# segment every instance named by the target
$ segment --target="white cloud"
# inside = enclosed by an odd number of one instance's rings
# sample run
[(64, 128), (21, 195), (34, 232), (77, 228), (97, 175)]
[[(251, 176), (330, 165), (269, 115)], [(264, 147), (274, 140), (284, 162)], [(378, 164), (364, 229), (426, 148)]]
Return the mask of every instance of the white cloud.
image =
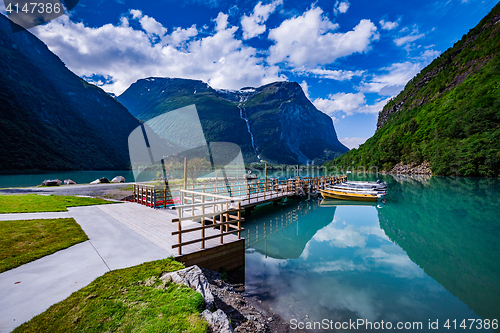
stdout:
[(373, 258), (377, 262), (384, 265), (391, 266), (394, 273), (397, 277), (408, 278), (423, 277), (424, 273), (422, 269), (416, 264), (410, 260), (406, 253), (389, 253), (385, 252), (382, 248), (371, 249), (372, 253), (369, 257)]
[(223, 31), (227, 28), (228, 24), (228, 15), (221, 12), (218, 15), (214, 20), (216, 24), (215, 30), (218, 31)]
[(301, 74), (312, 74), (316, 77), (337, 80), (342, 81), (347, 80), (351, 80), (355, 76), (360, 76), (365, 72), (361, 70), (354, 71), (342, 70), (328, 70), (319, 68), (309, 69), (305, 68), (301, 68), (294, 71)]
[(374, 104), (367, 104), (366, 102), (365, 95), (361, 92), (356, 93), (338, 93), (329, 95), (327, 99), (318, 98), (313, 101), (313, 104), (320, 110), (330, 115), (334, 119), (334, 123), (339, 119), (332, 115), (342, 112), (345, 114), (341, 117), (350, 116), (357, 113), (370, 114), (375, 114), (379, 113), (391, 97), (384, 99), (377, 100)]
[(350, 149), (356, 148), (356, 149), (368, 139), (369, 138), (355, 137), (346, 137), (344, 138), (339, 138), (339, 141)]
[(425, 51), (421, 56), (424, 60), (431, 61), (441, 54), (441, 52), (435, 50), (429, 49)]
[(170, 45), (174, 47), (177, 47), (181, 45), (187, 41), (192, 37), (197, 36), (198, 32), (195, 25), (194, 25), (189, 28), (185, 29), (177, 28), (169, 35), (164, 37), (163, 41), (166, 45)]
[(358, 229), (353, 227), (351, 224), (342, 229), (338, 228), (332, 223), (316, 232), (312, 239), (318, 242), (328, 242), (332, 246), (340, 248), (355, 247), (364, 248), (366, 244), (366, 237), (360, 233)]
[(364, 265), (356, 264), (351, 260), (350, 261), (344, 260), (340, 260), (336, 261), (322, 262), (318, 264), (311, 268), (311, 271), (319, 273), (330, 272), (338, 272), (353, 271), (357, 270), (360, 271), (364, 271), (368, 269)]
[(143, 15), (142, 11), (134, 9), (132, 9), (131, 11), (130, 9), (130, 14), (131, 14), (133, 19), (137, 19), (142, 17)]
[[(110, 79), (111, 83), (102, 84), (102, 89), (119, 94), (140, 78), (152, 76), (192, 78), (202, 80), (214, 87), (236, 89), (246, 86), (258, 86), (287, 78), (278, 73), (278, 67), (266, 65), (262, 58), (257, 56), (257, 49), (243, 45), (234, 35), (238, 27), (229, 27), (226, 14), (220, 13), (215, 20), (216, 30), (213, 34), (202, 38), (196, 38), (197, 34), (196, 25), (186, 29), (175, 28), (171, 34), (160, 35), (167, 31), (157, 21), (143, 20), (146, 16), (137, 10), (131, 10), (130, 15), (116, 26), (108, 24), (98, 28), (90, 28), (81, 23), (72, 22), (66, 14), (47, 24), (34, 28), (33, 32), (55, 53), (64, 61), (68, 68), (80, 76), (91, 77), (95, 75), (101, 75)], [(128, 24), (129, 20), (139, 22), (144, 30), (136, 30)], [(158, 35), (151, 39), (151, 34)]]
[(254, 8), (253, 12), (250, 16), (244, 15), (241, 20), (241, 24), (243, 29), (243, 39), (249, 39), (258, 36), (266, 31), (266, 25), (264, 24), (272, 13), (276, 10), (277, 7), (283, 3), (283, 0), (275, 0), (270, 4), (266, 5), (262, 5), (262, 2), (259, 2)]
[(146, 15), (142, 17), (141, 17), (139, 21), (141, 25), (142, 28), (150, 35), (154, 34), (161, 37), (165, 35), (167, 33), (167, 29), (165, 28), (158, 22), (153, 18)]
[(360, 106), (366, 103), (365, 97), (363, 93), (359, 92), (360, 93), (344, 93), (330, 94), (327, 99), (319, 98), (315, 99), (313, 103), (318, 109), (330, 115), (341, 111), (349, 115), (353, 114), (355, 110), (360, 108)]
[(269, 32), (269, 38), (276, 43), (269, 48), (270, 54), (268, 59), (269, 63), (277, 63), (285, 61), (296, 66), (303, 66), (314, 67), (317, 65), (321, 65), (333, 63), (337, 58), (344, 57), (356, 53), (366, 52), (369, 48), (371, 42), (378, 38), (377, 29), (373, 23), (369, 20), (361, 20), (359, 24), (351, 31), (344, 33), (331, 33), (340, 26), (333, 23), (327, 18), (323, 16), (323, 10), (318, 7), (314, 7), (300, 16), (291, 18), (282, 22), (280, 26), (274, 29)]
[(381, 20), (379, 23), (380, 23), (382, 29), (387, 30), (391, 30), (397, 27), (400, 24), (397, 22), (393, 22)]
[(408, 35), (394, 39), (394, 43), (398, 46), (401, 46), (415, 41), (425, 36), (425, 33), (418, 33), (418, 29), (413, 29), (413, 31)]
[(338, 15), (340, 13), (346, 13), (350, 5), (351, 4), (347, 1), (343, 1), (341, 2), (337, 1), (334, 6), (334, 14)]
[(380, 94), (378, 95), (392, 96), (400, 92), (409, 80), (413, 78), (425, 65), (421, 63), (413, 63), (409, 61), (401, 63), (395, 63), (386, 68), (382, 68), (382, 70), (388, 72), (387, 74), (377, 75), (372, 78), (370, 82), (362, 84), (361, 91), (374, 92)]

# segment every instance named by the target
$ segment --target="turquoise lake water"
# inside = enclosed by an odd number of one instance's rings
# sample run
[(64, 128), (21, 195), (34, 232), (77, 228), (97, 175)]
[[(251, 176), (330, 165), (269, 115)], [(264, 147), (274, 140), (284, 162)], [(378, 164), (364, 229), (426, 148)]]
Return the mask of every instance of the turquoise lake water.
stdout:
[[(496, 179), (476, 179), (436, 177), (413, 180), (404, 177), (371, 176), (371, 181), (379, 178), (390, 183), (386, 203), (375, 205), (353, 205), (346, 201), (290, 201), (282, 207), (260, 207), (245, 221), (246, 257), (246, 293), (257, 296), (275, 312), (295, 325), (301, 322), (305, 325), (327, 319), (330, 326), (360, 319), (375, 326), (362, 326), (339, 331), (381, 331), (375, 327), (390, 322), (394, 331), (397, 324), (417, 323), (410, 331), (448, 332), (453, 331), (470, 331), (483, 326), (487, 319), (491, 324), (500, 319), (500, 181)], [(437, 329), (429, 329), (429, 323), (437, 322)], [(445, 327), (447, 320), (450, 328)]]
[[(147, 170), (142, 172), (136, 181), (131, 170), (113, 170), (111, 171), (68, 171), (48, 172), (21, 174), (0, 174), (0, 188), (15, 187), (24, 187), (40, 185), (45, 179), (71, 179), (79, 184), (86, 183), (105, 177), (110, 180), (116, 176), (124, 176), (127, 182), (142, 181), (149, 181), (157, 176), (158, 170)], [(291, 168), (288, 170), (277, 170), (268, 172), (269, 177), (273, 176), (287, 179), (296, 175), (296, 169)], [(314, 171), (304, 168), (300, 173), (300, 177), (324, 175), (324, 173), (316, 170)], [(252, 174), (264, 179), (264, 170), (253, 170)], [(243, 171), (242, 174), (247, 173)], [(209, 176), (214, 177), (214, 175)]]
[[(131, 170), (126, 170), (118, 171), (115, 170), (111, 171), (69, 171), (51, 172), (22, 174), (6, 174), (0, 175), (0, 188), (37, 186), (47, 179), (58, 179), (62, 180), (67, 179), (71, 179), (79, 184), (84, 183), (89, 183), (92, 181), (105, 177), (110, 180), (116, 176), (124, 176), (127, 182), (133, 182), (134, 180), (133, 174)], [(140, 180), (148, 181), (156, 176), (156, 172), (148, 172), (141, 176), (145, 179), (138, 179)]]

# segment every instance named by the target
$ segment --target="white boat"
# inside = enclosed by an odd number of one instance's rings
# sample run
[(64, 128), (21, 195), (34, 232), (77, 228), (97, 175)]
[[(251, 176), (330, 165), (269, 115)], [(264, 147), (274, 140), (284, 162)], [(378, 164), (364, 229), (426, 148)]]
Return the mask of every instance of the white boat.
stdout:
[(383, 192), (385, 193), (386, 188), (363, 187), (356, 186), (352, 186), (340, 184), (336, 184), (338, 185), (330, 185), (326, 187), (328, 189), (339, 190), (343, 191), (348, 190), (346, 191), (365, 192), (376, 192), (380, 193)]
[(388, 186), (384, 183), (379, 184), (375, 183), (363, 182), (347, 181), (339, 184), (342, 185), (352, 187), (366, 188), (381, 189), (386, 189), (387, 187)]
[(347, 183), (361, 185), (371, 185), (386, 186), (387, 188), (387, 184), (386, 182), (382, 182), (378, 180), (379, 181), (373, 182), (365, 182), (357, 180), (349, 180), (344, 183)]

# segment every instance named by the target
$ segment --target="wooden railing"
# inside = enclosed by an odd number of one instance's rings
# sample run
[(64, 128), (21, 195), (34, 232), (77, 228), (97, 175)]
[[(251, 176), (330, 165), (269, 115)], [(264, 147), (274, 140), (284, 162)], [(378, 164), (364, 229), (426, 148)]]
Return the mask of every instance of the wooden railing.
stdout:
[[(281, 196), (303, 194), (309, 193), (309, 186), (316, 190), (323, 189), (328, 185), (336, 184), (347, 180), (346, 176), (338, 177), (332, 176), (330, 177), (309, 177), (300, 179), (298, 178), (286, 180), (258, 180), (235, 179), (226, 182), (214, 179), (203, 183), (195, 183), (187, 184), (186, 189), (181, 185), (171, 185), (167, 186), (163, 185), (137, 184), (134, 185), (134, 201), (153, 208), (165, 208), (169, 206), (177, 205), (185, 201), (181, 196), (181, 190), (189, 190), (201, 193), (207, 193), (226, 196), (231, 198), (238, 197), (248, 201), (248, 203), (275, 198)], [(196, 203), (192, 199), (190, 203)]]
[[(200, 249), (205, 249), (205, 241), (220, 237), (220, 244), (224, 244), (224, 236), (237, 233), (239, 240), (244, 229), (241, 227), (241, 223), (244, 219), (240, 216), (242, 210), (240, 200), (225, 196), (188, 190), (181, 190), (181, 204), (175, 207), (178, 212), (179, 218), (171, 220), (178, 223), (178, 230), (172, 233), (172, 235), (178, 235), (178, 243), (173, 245), (172, 248), (178, 248), (178, 254), (182, 256), (182, 247), (197, 243), (201, 243)], [(195, 227), (183, 228), (182, 223), (184, 221), (200, 222), (200, 225)], [(183, 241), (183, 235), (191, 232), (190, 236), (195, 238), (187, 241)], [(211, 235), (206, 235), (206, 229), (219, 229), (220, 233), (211, 232)], [(200, 237), (196, 238), (192, 233), (200, 230)]]
[[(319, 207), (319, 202), (313, 202), (306, 205), (300, 205), (294, 209), (272, 219), (268, 221), (247, 228), (243, 234), (245, 241), (245, 247), (249, 248), (284, 229), (288, 227), (296, 228), (296, 235), (299, 236), (299, 219), (302, 217), (307, 215)], [(296, 223), (296, 227), (292, 227), (290, 226)]]
[(294, 210), (289, 212), (278, 217), (272, 219), (268, 221), (245, 230), (244, 234), (245, 242), (245, 247), (248, 248), (280, 231), (294, 223), (298, 223), (298, 215), (296, 210)]

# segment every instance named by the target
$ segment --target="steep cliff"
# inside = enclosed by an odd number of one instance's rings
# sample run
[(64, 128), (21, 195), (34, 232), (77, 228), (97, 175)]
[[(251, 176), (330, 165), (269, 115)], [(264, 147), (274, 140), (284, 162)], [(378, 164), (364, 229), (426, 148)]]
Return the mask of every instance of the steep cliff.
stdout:
[(443, 53), (409, 82), (403, 91), (386, 105), (380, 113), (375, 135), (358, 148), (327, 165), (341, 167), (374, 167), (379, 169), (390, 170), (396, 163), (418, 164), (428, 160), (433, 173), (444, 175), (481, 176), (500, 176), (500, 85), (500, 4), (497, 4), (481, 22), (452, 47)]

